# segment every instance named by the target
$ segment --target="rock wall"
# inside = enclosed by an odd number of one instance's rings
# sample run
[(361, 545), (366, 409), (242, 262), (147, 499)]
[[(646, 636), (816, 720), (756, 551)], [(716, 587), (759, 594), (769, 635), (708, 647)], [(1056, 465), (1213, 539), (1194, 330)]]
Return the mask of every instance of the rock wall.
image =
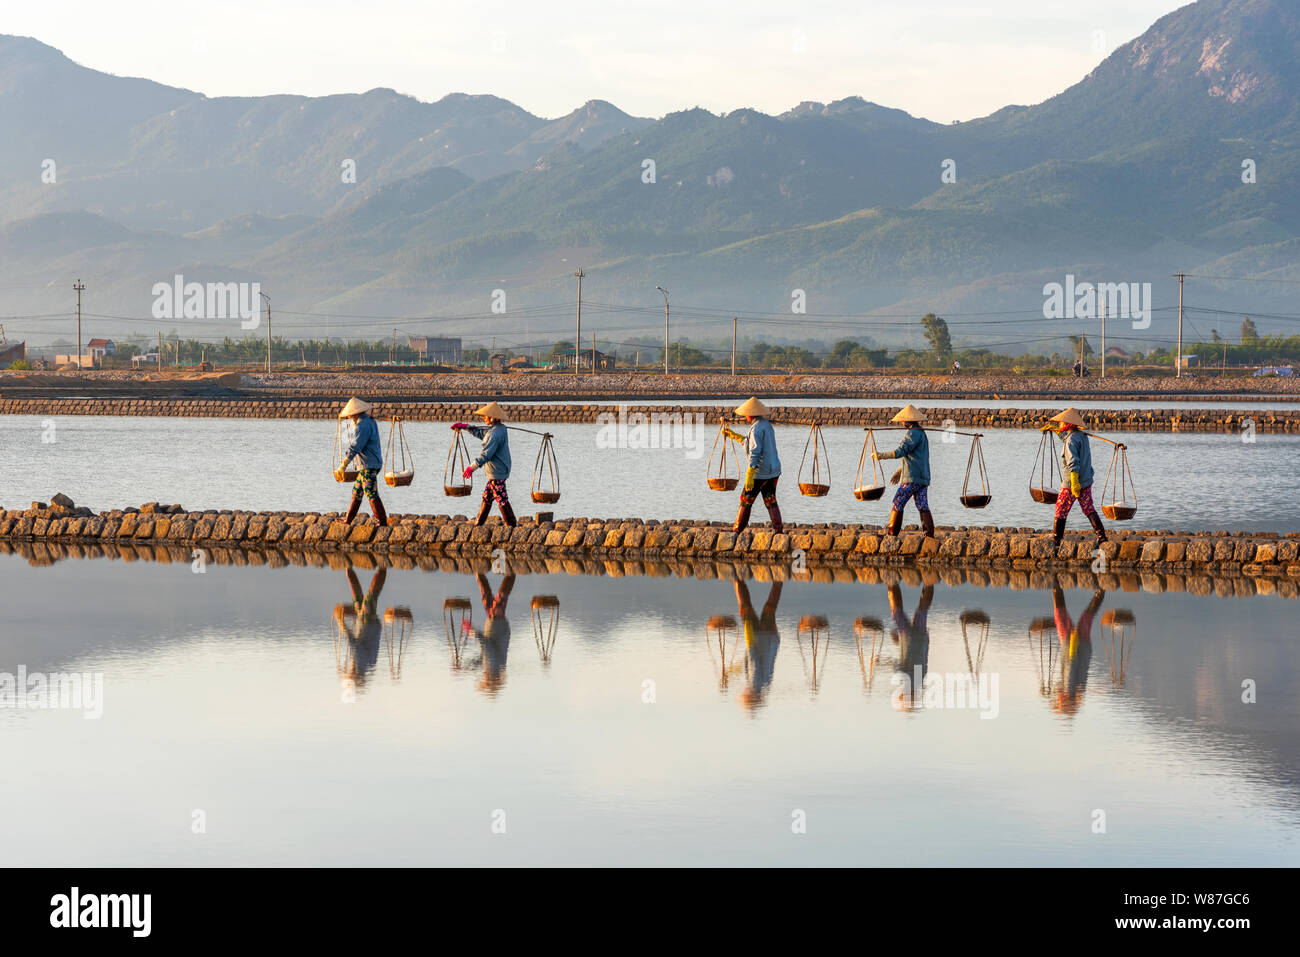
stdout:
[(191, 511), (150, 502), (140, 508), (97, 512), (67, 504), (33, 503), (31, 508), (0, 513), (0, 541), (21, 548), (95, 545), (100, 548), (127, 546), (192, 554), (194, 549), (227, 549), (238, 555), (251, 551), (364, 554), (433, 561), (504, 557), (508, 562), (623, 563), (662, 565), (715, 577), (706, 570), (721, 563), (780, 567), (786, 576), (802, 569), (830, 569), (831, 579), (872, 580), (863, 569), (929, 569), (944, 577), (957, 572), (996, 584), (1008, 584), (1038, 574), (1068, 573), (1075, 581), (1122, 588), (1119, 576), (1162, 576), (1163, 588), (1183, 587), (1204, 594), (1238, 588), (1218, 581), (1254, 580), (1251, 590), (1296, 597), (1300, 579), (1300, 534), (1112, 530), (1111, 540), (1098, 548), (1090, 533), (1070, 532), (1058, 548), (1047, 533), (1027, 528), (941, 528), (928, 540), (910, 526), (898, 537), (884, 536), (879, 526), (852, 524), (790, 526), (780, 535), (761, 525), (735, 536), (724, 524), (613, 519), (527, 520), (512, 529), (496, 518), (477, 528), (463, 516), (397, 514), (382, 528), (368, 517), (345, 526), (337, 513), (254, 512), (225, 510)]

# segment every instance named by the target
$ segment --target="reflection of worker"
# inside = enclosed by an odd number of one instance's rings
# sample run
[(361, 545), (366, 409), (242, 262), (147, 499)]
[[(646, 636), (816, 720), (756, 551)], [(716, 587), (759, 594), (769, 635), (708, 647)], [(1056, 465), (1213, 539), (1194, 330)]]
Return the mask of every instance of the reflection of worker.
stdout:
[(515, 582), (515, 574), (505, 574), (497, 591), (494, 595), (486, 575), (480, 573), (477, 577), (481, 597), (486, 614), (486, 620), (481, 632), (474, 630), (470, 622), (466, 621), (463, 626), (466, 631), (471, 631), (478, 637), (482, 653), (484, 672), (478, 688), (492, 697), (504, 685), (509, 643), (511, 634), (510, 624), (506, 616), (508, 598)]
[(386, 579), (386, 568), (379, 568), (372, 577), (368, 591), (363, 594), (358, 577), (353, 567), (349, 565), (345, 571), (352, 594), (351, 615), (343, 604), (335, 608), (335, 619), (347, 644), (346, 660), (340, 663), (341, 676), (346, 686), (363, 684), (367, 676), (377, 663), (383, 630), (382, 621), (377, 609), (379, 597)]
[(773, 581), (761, 613), (755, 612), (747, 584), (737, 579), (735, 586), (738, 608), (743, 624), (747, 662), (747, 687), (739, 694), (739, 701), (747, 710), (754, 711), (763, 706), (765, 696), (773, 680), (775, 662), (780, 642), (780, 637), (775, 618), (782, 591), (782, 581)]
[(1052, 710), (1066, 714), (1074, 714), (1081, 704), (1085, 690), (1092, 653), (1091, 630), (1094, 618), (1104, 599), (1106, 593), (1098, 588), (1076, 623), (1070, 620), (1063, 592), (1058, 585), (1053, 591), (1053, 604), (1056, 629), (1062, 647), (1061, 670), (1061, 680), (1052, 704)]
[[(889, 586), (889, 605), (896, 630), (891, 637), (899, 643), (899, 658), (896, 668), (896, 674), (902, 674), (906, 680), (901, 683), (902, 689), (910, 689), (910, 693), (895, 693), (895, 705), (903, 710), (910, 710), (914, 703), (921, 700), (922, 688), (928, 664), (929, 636), (927, 619), (934, 592), (933, 586), (928, 584), (923, 586), (915, 613), (909, 621), (906, 615), (900, 586), (896, 583)], [(900, 682), (895, 678), (896, 688)]]

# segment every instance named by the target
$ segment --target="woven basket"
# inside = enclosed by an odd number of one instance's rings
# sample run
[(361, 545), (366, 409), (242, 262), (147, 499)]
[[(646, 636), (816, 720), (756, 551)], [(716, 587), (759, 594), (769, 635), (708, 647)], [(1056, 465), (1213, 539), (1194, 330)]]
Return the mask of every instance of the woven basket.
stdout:
[(1041, 504), (1055, 505), (1059, 496), (1059, 492), (1054, 490), (1042, 488), (1036, 488), (1030, 487), (1030, 494), (1033, 500)]
[(854, 489), (854, 495), (857, 500), (862, 501), (875, 501), (880, 499), (884, 496), (885, 488), (884, 484), (876, 486), (860, 487)]
[(822, 497), (828, 494), (831, 486), (828, 484), (805, 482), (799, 482), (799, 488), (802, 495), (810, 497)]
[(967, 508), (978, 509), (986, 507), (991, 501), (991, 495), (987, 494), (971, 494), (960, 496), (960, 503)]
[(1106, 518), (1116, 521), (1128, 521), (1135, 517), (1138, 508), (1134, 506), (1113, 503), (1103, 505), (1100, 509)]

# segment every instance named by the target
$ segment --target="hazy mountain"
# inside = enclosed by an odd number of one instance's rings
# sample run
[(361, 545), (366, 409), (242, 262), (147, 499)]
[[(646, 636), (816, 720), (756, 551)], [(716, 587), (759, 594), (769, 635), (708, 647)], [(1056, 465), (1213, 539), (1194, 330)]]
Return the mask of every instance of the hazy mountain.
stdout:
[[(426, 104), (388, 90), (333, 97), (216, 98), (85, 70), (35, 40), (0, 38), (0, 124), (21, 134), (0, 144), (0, 273), (62, 282), (80, 272), (108, 313), (145, 314), (151, 283), (187, 268), (257, 278), (293, 311), (407, 315), (486, 313), (491, 289), (504, 287), (517, 314), (439, 324), (440, 329), (549, 332), (546, 307), (572, 300), (574, 268), (587, 268), (590, 298), (646, 312), (592, 312), (607, 332), (654, 324), (658, 282), (670, 288), (691, 335), (712, 328), (696, 311), (789, 313), (792, 289), (806, 290), (810, 313), (929, 311), (1031, 313), (1043, 305), (1043, 283), (1065, 278), (1153, 282), (1159, 307), (1175, 303), (1171, 272), (1298, 278), (1294, 253), (1300, 242), (1300, 10), (1292, 0), (1202, 0), (1168, 15), (1061, 94), (1035, 106), (1010, 106), (979, 120), (942, 126), (853, 96), (831, 103), (804, 102), (776, 117), (745, 108), (720, 116), (696, 108), (645, 121), (598, 100), (549, 122), (495, 97), (454, 95)], [(1286, 312), (1290, 297), (1283, 285), (1196, 283), (1194, 303), (1239, 312)], [(5, 312), (56, 312), (65, 305), (42, 288), (16, 294)], [(41, 159), (58, 158), (58, 184), (40, 182)], [(845, 332), (791, 317), (807, 333), (832, 338)], [(1158, 311), (1146, 336), (1168, 336), (1171, 315)], [(1018, 329), (1025, 341), (1052, 327)]]

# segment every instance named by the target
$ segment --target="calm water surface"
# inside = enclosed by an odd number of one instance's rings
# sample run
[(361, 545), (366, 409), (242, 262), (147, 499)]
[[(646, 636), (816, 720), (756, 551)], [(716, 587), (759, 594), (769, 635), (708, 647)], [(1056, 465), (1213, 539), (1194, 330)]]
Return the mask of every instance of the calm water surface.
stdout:
[[(331, 476), (334, 424), (323, 421), (68, 417), (1, 417), (0, 504), (13, 508), (63, 492), (97, 510), (153, 501), (177, 502), (191, 509), (214, 508), (328, 511), (345, 509), (351, 492)], [(1285, 493), (1300, 472), (1300, 436), (1218, 434), (1112, 433), (1110, 437), (1126, 442), (1140, 509), (1133, 524), (1140, 528), (1300, 531), (1300, 512)], [(626, 446), (594, 424), (540, 426), (554, 433), (563, 491), (556, 516), (732, 520), (738, 493), (710, 492), (704, 479), (717, 424), (704, 426), (673, 430), (657, 438), (669, 448), (636, 448), (636, 429), (628, 431)], [(988, 430), (983, 444), (994, 500), (985, 510), (965, 510), (959, 503), (969, 455), (969, 440), (958, 436), (946, 444), (940, 431), (931, 435), (932, 468), (931, 505), (939, 525), (992, 525), (1043, 528), (1051, 524), (1051, 509), (1033, 502), (1026, 491), (1041, 436), (1034, 430)], [(783, 424), (775, 431), (784, 468), (781, 499), (785, 521), (885, 523), (890, 502), (859, 503), (851, 494), (864, 437), (861, 428), (825, 429), (832, 489), (826, 498), (801, 498), (796, 485), (808, 429)], [(411, 423), (406, 427), (418, 471), (412, 487), (382, 490), (389, 511), (456, 514), (473, 511), (479, 498), (446, 498), (441, 489), (451, 432), (441, 423)], [(521, 515), (533, 510), (527, 492), (540, 440), (529, 434), (512, 433), (513, 469), (509, 491)], [(1098, 497), (1110, 458), (1110, 446), (1093, 441)], [(883, 451), (901, 439), (899, 432), (879, 432), (878, 444)], [(387, 450), (388, 424), (381, 423), (381, 436)]]
[[(0, 779), (5, 864), (785, 864), (1294, 865), (1300, 862), (1300, 735), (1295, 603), (1272, 597), (1227, 599), (1170, 594), (1026, 591), (934, 586), (746, 582), (549, 575), (463, 575), (394, 570), (248, 567), (73, 559), (38, 568), (8, 554), (0, 558), (6, 600), (0, 671), (102, 673), (102, 718), (90, 721), (74, 710), (0, 710), (0, 739), (13, 772)], [(901, 694), (901, 674), (958, 681), (974, 672), (988, 692), (961, 707)], [(1242, 703), (1242, 682), (1256, 682), (1257, 704)], [(1105, 834), (1092, 832), (1098, 810), (1105, 813)]]

